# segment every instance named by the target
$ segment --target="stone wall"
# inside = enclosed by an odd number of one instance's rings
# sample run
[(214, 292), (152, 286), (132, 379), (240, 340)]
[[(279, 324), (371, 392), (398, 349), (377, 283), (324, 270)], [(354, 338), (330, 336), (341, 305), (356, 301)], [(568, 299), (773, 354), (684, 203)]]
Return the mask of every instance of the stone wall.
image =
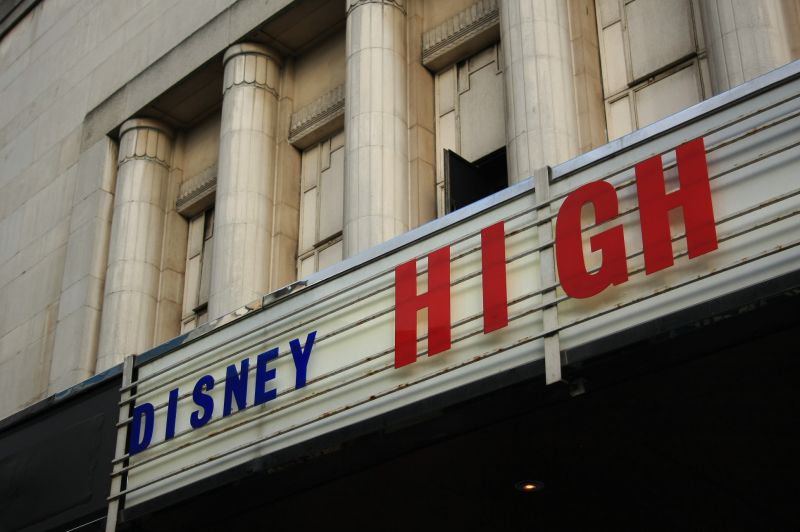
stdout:
[(290, 2), (286, 1), (104, 0), (46, 0), (39, 3), (0, 40), (0, 303), (0, 418), (94, 374), (114, 189), (117, 146), (106, 134), (168, 88)]

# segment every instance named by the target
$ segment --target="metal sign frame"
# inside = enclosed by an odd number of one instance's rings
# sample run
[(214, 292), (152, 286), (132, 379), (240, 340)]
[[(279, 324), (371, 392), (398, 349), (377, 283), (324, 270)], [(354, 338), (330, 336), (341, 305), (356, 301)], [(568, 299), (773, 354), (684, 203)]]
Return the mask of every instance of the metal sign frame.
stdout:
[[(796, 270), (800, 259), (800, 185), (795, 168), (800, 168), (800, 62), (796, 62), (556, 167), (541, 170), (531, 179), (419, 228), (308, 278), (305, 288), (271, 304), (235, 314), (180, 341), (159, 356), (142, 355), (136, 363), (128, 359), (122, 391), (119, 430), (109, 510), (109, 527), (121, 501), (135, 505), (253, 458), (384, 413), (538, 359), (546, 361), (546, 382), (557, 382), (568, 351), (642, 323)], [(226, 416), (214, 416), (202, 429), (181, 428), (171, 437), (158, 439), (137, 455), (127, 453), (132, 406), (150, 400), (161, 424), (171, 404), (166, 392), (180, 384), (176, 401), (189, 402), (195, 395), (185, 390), (201, 375), (212, 372), (214, 385), (225, 382), (224, 367), (255, 356), (265, 349), (277, 348), (275, 360), (289, 368), (293, 351), (287, 347), (289, 337), (306, 341), (314, 330), (314, 350), (363, 337), (363, 353), (336, 364), (316, 367), (301, 389), (283, 380), (275, 390), (276, 400)], [(663, 157), (666, 179), (675, 182), (675, 147), (696, 138), (704, 138), (713, 197), (719, 249), (700, 260), (689, 261), (680, 219), (673, 220), (674, 267), (654, 275), (645, 275), (641, 240), (637, 236), (634, 166), (652, 157)], [(615, 221), (624, 225), (629, 282), (587, 300), (576, 300), (562, 291), (555, 274), (553, 227), (563, 201), (578, 188), (597, 179), (612, 184), (621, 208)], [(419, 336), (418, 362), (399, 370), (393, 366), (393, 345), (374, 340), (391, 328), (395, 268), (410, 260), (418, 261), (417, 280), (424, 289), (430, 253), (449, 246), (450, 288), (465, 308), (451, 321), (452, 349), (427, 358), (427, 333)], [(482, 312), (472, 303), (480, 289), (480, 230), (500, 220), (505, 224), (506, 264), (509, 275), (509, 328), (489, 339), (480, 326)], [(581, 230), (588, 236), (604, 228), (588, 218)], [(602, 257), (594, 257), (590, 271), (597, 271)]]

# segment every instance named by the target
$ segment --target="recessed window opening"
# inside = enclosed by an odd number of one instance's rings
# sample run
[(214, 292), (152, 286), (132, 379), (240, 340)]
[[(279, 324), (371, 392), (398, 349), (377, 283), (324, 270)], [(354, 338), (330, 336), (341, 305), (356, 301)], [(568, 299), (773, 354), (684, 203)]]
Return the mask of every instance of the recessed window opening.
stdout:
[(445, 205), (447, 213), (454, 211), (504, 189), (508, 186), (506, 153), (507, 148), (503, 147), (484, 156), (472, 162), (468, 161), (452, 150), (445, 149), (444, 159), (445, 173)]

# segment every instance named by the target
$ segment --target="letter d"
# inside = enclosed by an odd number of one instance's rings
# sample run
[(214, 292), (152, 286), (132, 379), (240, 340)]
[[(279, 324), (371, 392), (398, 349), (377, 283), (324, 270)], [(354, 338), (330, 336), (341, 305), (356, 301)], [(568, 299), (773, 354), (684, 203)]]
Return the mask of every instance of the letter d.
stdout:
[[(152, 438), (154, 426), (154, 406), (150, 403), (142, 403), (133, 409), (132, 419), (130, 427), (129, 448), (129, 454), (133, 455), (144, 450), (150, 445)], [(140, 438), (140, 432), (142, 432), (142, 417), (144, 417), (144, 430)]]

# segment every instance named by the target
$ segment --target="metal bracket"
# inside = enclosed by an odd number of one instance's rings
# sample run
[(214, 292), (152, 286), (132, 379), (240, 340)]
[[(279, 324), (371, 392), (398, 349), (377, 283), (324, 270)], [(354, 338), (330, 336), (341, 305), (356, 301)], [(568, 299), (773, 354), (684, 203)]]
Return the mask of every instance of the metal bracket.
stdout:
[(275, 302), (299, 290), (308, 286), (308, 280), (303, 279), (284, 286), (262, 297), (262, 306), (266, 306)]

